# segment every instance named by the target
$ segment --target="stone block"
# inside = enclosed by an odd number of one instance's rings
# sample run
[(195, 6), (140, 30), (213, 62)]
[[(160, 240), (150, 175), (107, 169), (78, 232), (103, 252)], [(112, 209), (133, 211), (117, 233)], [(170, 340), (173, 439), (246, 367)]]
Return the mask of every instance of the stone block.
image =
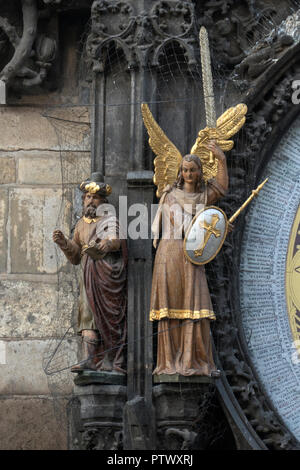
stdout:
[[(11, 281), (4, 280), (0, 281), (0, 314), (1, 318), (0, 327), (0, 338), (37, 338), (44, 337), (63, 336), (67, 329), (74, 324), (73, 312), (75, 311), (75, 318), (77, 307), (77, 287), (75, 277), (74, 281), (70, 280), (60, 280), (58, 284), (45, 284), (41, 282)], [(65, 277), (63, 273), (61, 277)]]
[(52, 153), (48, 152), (50, 158), (40, 158), (33, 156), (30, 158), (29, 154), (26, 158), (19, 158), (18, 175), (18, 182), (21, 184), (61, 184), (62, 180), (62, 174), (59, 158), (56, 157), (56, 152)]
[(81, 406), (81, 417), (84, 422), (89, 420), (96, 421), (99, 419), (108, 422), (113, 420), (122, 422), (123, 412), (124, 406), (127, 399), (127, 387), (122, 385), (94, 384), (93, 385), (75, 386), (74, 389), (74, 396), (80, 400)]
[[(71, 393), (72, 387), (72, 373), (67, 369), (62, 377), (60, 369), (70, 366), (77, 362), (77, 342), (73, 341), (60, 345), (59, 340), (22, 340), (20, 341), (6, 341), (5, 355), (6, 363), (0, 365), (1, 380), (0, 385), (0, 395), (47, 395), (52, 391), (56, 396)], [(51, 372), (57, 372), (52, 376), (46, 375), (43, 368), (47, 364), (50, 357), (53, 359), (48, 369), (52, 367)], [(55, 351), (56, 356), (52, 356)]]
[(90, 177), (91, 171), (91, 158), (89, 152), (61, 152), (62, 170), (63, 182), (71, 184), (78, 184)]
[(0, 169), (1, 167), (0, 176), (0, 184), (5, 184), (14, 183), (16, 180), (16, 166), (15, 159), (12, 157), (1, 157), (0, 160)]
[(84, 107), (73, 108), (57, 106), (49, 111), (42, 108), (38, 109), (33, 109), (30, 107), (14, 108), (16, 107), (1, 107), (0, 112), (1, 144), (1, 148), (7, 150), (51, 149), (62, 150), (90, 150), (90, 131), (88, 110)]
[(48, 149), (57, 148), (58, 144), (57, 136), (53, 127), (47, 118), (43, 117), (41, 110), (35, 110), (31, 108), (0, 107), (0, 114), (1, 142), (1, 149), (11, 150), (32, 149)]
[(15, 188), (10, 191), (10, 200), (11, 204), (10, 219), (10, 264), (12, 273), (47, 274), (52, 274), (57, 272), (62, 266), (66, 265), (67, 262), (64, 256), (54, 243), (52, 239), (52, 234), (54, 229), (59, 227), (68, 236), (71, 213), (71, 203), (63, 195), (61, 189), (47, 189)]
[[(1, 417), (0, 424), (0, 450), (67, 450), (67, 430), (66, 417), (61, 415), (59, 420), (55, 412), (55, 403), (51, 397), (37, 398), (11, 397), (13, 398), (0, 398), (0, 413)], [(63, 401), (67, 406), (67, 400)], [(64, 405), (62, 409), (64, 412)]]
[(7, 238), (6, 229), (8, 209), (8, 191), (1, 188), (0, 193), (0, 272), (5, 272), (7, 268)]
[(78, 184), (85, 179), (90, 176), (90, 154), (86, 152), (44, 152), (37, 155), (35, 151), (30, 153), (24, 153), (19, 160), (18, 173), (18, 182), (22, 184)]

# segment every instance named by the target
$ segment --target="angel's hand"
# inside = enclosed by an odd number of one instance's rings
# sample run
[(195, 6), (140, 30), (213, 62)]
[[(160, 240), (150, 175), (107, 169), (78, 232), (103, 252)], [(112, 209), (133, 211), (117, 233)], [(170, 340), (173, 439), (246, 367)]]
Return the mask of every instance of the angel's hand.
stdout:
[(211, 140), (205, 145), (208, 150), (211, 151), (216, 158), (221, 161), (225, 161), (226, 159), (225, 155), (221, 148), (218, 146), (214, 140)]
[(228, 221), (228, 225), (227, 229), (228, 233), (231, 233), (234, 229), (234, 225), (229, 222)]

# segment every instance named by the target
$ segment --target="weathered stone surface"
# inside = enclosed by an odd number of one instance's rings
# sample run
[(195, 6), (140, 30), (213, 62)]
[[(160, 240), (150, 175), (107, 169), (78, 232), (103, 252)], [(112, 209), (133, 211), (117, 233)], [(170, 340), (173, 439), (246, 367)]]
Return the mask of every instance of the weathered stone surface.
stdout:
[(67, 431), (66, 418), (60, 415), (61, 420), (58, 421), (54, 410), (53, 401), (50, 397), (38, 398), (13, 397), (0, 399), (0, 413), (1, 417), (0, 424), (0, 450), (67, 450)]
[(36, 110), (29, 107), (16, 108), (6, 107), (1, 107), (0, 112), (1, 144), (1, 150), (32, 150), (36, 149), (85, 150), (89, 150), (90, 146), (90, 132), (88, 123), (89, 119), (88, 113), (84, 107), (72, 108), (57, 107), (52, 109), (51, 113), (42, 108)]
[(193, 375), (195, 376), (185, 376), (178, 374), (174, 374), (170, 375), (166, 374), (161, 374), (157, 375), (153, 375), (153, 383), (191, 383), (215, 384), (215, 380), (218, 380), (211, 377)]
[(10, 281), (0, 281), (0, 314), (1, 318), (0, 327), (0, 338), (14, 338), (18, 337), (23, 338), (39, 338), (45, 336), (62, 336), (67, 329), (73, 324), (76, 316), (77, 292), (76, 279), (72, 283), (72, 279), (60, 281), (57, 285), (53, 284), (44, 284), (40, 282)]
[(19, 108), (1, 107), (0, 112), (1, 144), (1, 149), (8, 150), (57, 148), (58, 143), (55, 131), (50, 122), (41, 114), (41, 110), (36, 110), (29, 108)]
[(18, 182), (22, 184), (63, 184), (61, 183), (75, 184), (79, 183), (90, 175), (90, 154), (86, 152), (45, 152), (41, 153), (32, 152), (28, 153), (24, 153), (20, 159), (19, 157), (18, 176)]
[(77, 385), (82, 386), (88, 385), (95, 384), (126, 385), (127, 379), (125, 374), (120, 373), (112, 371), (113, 372), (107, 371), (95, 371), (88, 370), (78, 373), (74, 379), (74, 383)]
[(10, 226), (11, 248), (10, 252), (11, 268), (11, 273), (55, 273), (67, 262), (60, 250), (58, 250), (52, 239), (52, 234), (54, 229), (59, 227), (68, 235), (71, 210), (71, 204), (65, 197), (62, 201), (63, 192), (59, 189), (47, 189), (15, 188), (10, 191), (11, 210), (10, 217)]
[(7, 244), (6, 225), (7, 221), (8, 201), (8, 194), (7, 190), (0, 190), (0, 272), (5, 272), (7, 267)]
[(90, 177), (91, 173), (91, 157), (89, 152), (61, 152), (63, 182), (76, 184), (80, 183)]
[[(59, 377), (59, 388), (56, 392), (51, 385), (52, 381), (48, 386), (48, 380), (43, 368), (43, 363), (45, 366), (45, 358), (52, 357), (54, 352), (59, 343), (57, 340), (24, 340), (20, 341), (7, 341), (5, 354), (6, 358), (6, 364), (0, 365), (0, 372), (1, 376), (0, 387), (0, 395), (48, 395), (50, 391), (60, 394), (71, 393), (71, 372), (66, 371), (65, 381), (61, 381), (62, 377)], [(77, 362), (77, 342), (72, 341), (63, 344), (56, 354), (53, 358), (51, 365), (53, 372), (61, 368), (70, 366)]]
[(22, 184), (61, 184), (62, 180), (60, 160), (55, 156), (56, 152), (52, 154), (48, 152), (50, 158), (39, 158), (29, 155), (25, 158), (19, 158), (18, 175), (18, 182)]
[(0, 160), (0, 169), (1, 167), (0, 176), (0, 184), (4, 184), (13, 183), (16, 181), (16, 166), (15, 159), (12, 157), (1, 157)]
[(6, 342), (1, 340), (0, 341), (0, 363), (1, 365), (5, 365), (6, 363)]
[(123, 385), (95, 384), (90, 385), (80, 386), (76, 385), (74, 388), (74, 396), (80, 399), (81, 405), (81, 416), (82, 420), (87, 422), (92, 419), (93, 423), (99, 419), (106, 422), (114, 420), (117, 422), (121, 422), (125, 403), (127, 399), (127, 387)]

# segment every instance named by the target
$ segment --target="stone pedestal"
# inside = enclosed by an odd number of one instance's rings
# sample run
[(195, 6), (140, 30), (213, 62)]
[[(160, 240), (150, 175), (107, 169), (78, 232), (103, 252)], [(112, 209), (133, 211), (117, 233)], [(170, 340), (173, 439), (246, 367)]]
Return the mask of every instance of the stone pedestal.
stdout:
[[(199, 409), (202, 401), (207, 393), (211, 393), (214, 387), (210, 379), (199, 377), (202, 380), (197, 383), (190, 380), (190, 383), (184, 382), (162, 383), (153, 387), (153, 402), (156, 414), (156, 423), (157, 449), (162, 450), (191, 450), (197, 435), (195, 426), (195, 422), (199, 414)], [(192, 379), (190, 377), (185, 379)]]
[(127, 387), (122, 385), (93, 384), (89, 385), (74, 386), (74, 395), (79, 402), (80, 416), (80, 432), (81, 436), (77, 438), (78, 446), (80, 450), (117, 450), (122, 448), (123, 409), (127, 399)]

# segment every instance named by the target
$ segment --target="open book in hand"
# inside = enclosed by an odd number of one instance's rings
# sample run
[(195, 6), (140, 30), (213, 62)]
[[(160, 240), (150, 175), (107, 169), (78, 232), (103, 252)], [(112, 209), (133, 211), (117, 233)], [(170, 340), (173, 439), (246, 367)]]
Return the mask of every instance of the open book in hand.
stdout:
[(93, 260), (97, 260), (102, 259), (105, 257), (105, 253), (101, 252), (98, 247), (98, 243), (94, 240), (93, 240), (88, 244), (90, 245), (84, 245), (82, 249), (82, 254), (86, 254), (90, 256)]

